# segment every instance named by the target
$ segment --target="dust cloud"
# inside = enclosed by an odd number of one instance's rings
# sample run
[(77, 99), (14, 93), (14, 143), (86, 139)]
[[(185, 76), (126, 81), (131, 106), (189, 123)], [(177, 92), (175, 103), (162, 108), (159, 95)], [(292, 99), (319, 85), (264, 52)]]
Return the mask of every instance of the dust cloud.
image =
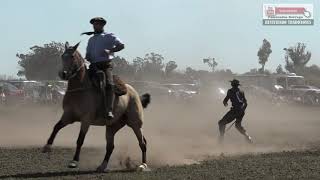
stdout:
[[(289, 150), (300, 150), (319, 144), (320, 135), (319, 131), (320, 123), (320, 116), (319, 107), (314, 107), (283, 104), (279, 105), (270, 103), (262, 97), (257, 98), (247, 94), (249, 106), (243, 121), (243, 125), (254, 140), (254, 145), (248, 145), (242, 135), (233, 127), (226, 133), (224, 145), (217, 144), (218, 132), (217, 123), (228, 110), (222, 105), (221, 98), (213, 89), (208, 89), (192, 100), (184, 101), (166, 101), (162, 98), (153, 96), (151, 105), (146, 109), (143, 129), (148, 143), (148, 160), (151, 167), (167, 165), (192, 164), (205, 159), (209, 156), (231, 155)], [(0, 108), (0, 142), (2, 147), (26, 147), (43, 146), (51, 132), (54, 125), (59, 119), (62, 111), (60, 106), (43, 106), (35, 105), (30, 106), (4, 107)], [(112, 168), (122, 164), (129, 160), (139, 165), (141, 157), (140, 148), (133, 132), (130, 128), (126, 127), (119, 131), (115, 138), (115, 148), (110, 163)], [(85, 141), (84, 147), (97, 149), (92, 153), (81, 156), (81, 163), (90, 166), (99, 164), (103, 158), (105, 151), (105, 128), (91, 126)], [(61, 130), (55, 141), (55, 146), (70, 147), (75, 147), (80, 123), (75, 123)]]

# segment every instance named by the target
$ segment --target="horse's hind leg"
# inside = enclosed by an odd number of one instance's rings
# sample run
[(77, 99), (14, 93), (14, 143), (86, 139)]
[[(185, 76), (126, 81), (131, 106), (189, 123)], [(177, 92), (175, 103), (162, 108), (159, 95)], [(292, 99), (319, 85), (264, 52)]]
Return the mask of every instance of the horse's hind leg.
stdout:
[(106, 151), (105, 157), (102, 163), (101, 164), (97, 169), (98, 172), (104, 172), (104, 171), (107, 167), (108, 163), (114, 148), (114, 137), (117, 132), (123, 127), (125, 126), (125, 122), (124, 122), (120, 120), (117, 123), (111, 126), (107, 126), (106, 129), (106, 138), (107, 142)]
[(48, 140), (47, 139), (47, 143), (44, 147), (42, 151), (43, 152), (49, 152), (56, 136), (59, 131), (66, 126), (74, 122), (71, 115), (66, 113), (63, 113), (62, 117), (60, 119), (56, 124), (54, 127), (52, 132)]
[(139, 145), (142, 152), (142, 165), (138, 168), (142, 168), (143, 170), (147, 168), (147, 158), (146, 154), (147, 150), (147, 142), (144, 136), (143, 137), (142, 129), (139, 127), (132, 127), (133, 130), (139, 142)]

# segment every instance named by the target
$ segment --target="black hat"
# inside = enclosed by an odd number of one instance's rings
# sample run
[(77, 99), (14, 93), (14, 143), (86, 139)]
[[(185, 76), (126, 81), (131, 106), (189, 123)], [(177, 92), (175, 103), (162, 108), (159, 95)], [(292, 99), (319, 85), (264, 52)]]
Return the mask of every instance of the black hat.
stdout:
[(90, 21), (91, 25), (92, 24), (95, 22), (101, 22), (104, 26), (107, 22), (104, 18), (100, 17), (94, 17), (96, 18), (92, 18)]
[(241, 85), (239, 81), (240, 80), (234, 79), (231, 81), (230, 81), (232, 86), (237, 86)]

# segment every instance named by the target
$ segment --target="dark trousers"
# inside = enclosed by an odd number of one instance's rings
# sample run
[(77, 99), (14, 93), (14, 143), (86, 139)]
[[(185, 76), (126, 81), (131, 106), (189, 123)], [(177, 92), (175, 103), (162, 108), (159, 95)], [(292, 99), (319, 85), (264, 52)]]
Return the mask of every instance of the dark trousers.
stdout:
[(227, 112), (223, 118), (218, 122), (219, 126), (220, 136), (223, 137), (225, 133), (225, 129), (227, 124), (231, 123), (232, 121), (236, 120), (235, 125), (236, 129), (242, 134), (246, 136), (247, 136), (246, 131), (244, 128), (241, 123), (243, 118), (245, 114), (245, 112), (243, 110), (239, 109), (231, 108), (229, 112)]
[(99, 70), (103, 71), (105, 73), (106, 79), (106, 85), (111, 85), (115, 84), (113, 82), (113, 75), (112, 71), (113, 69), (112, 62), (99, 62), (95, 63), (91, 63), (90, 65), (90, 69), (91, 69), (95, 72)]
[(104, 104), (105, 108), (109, 112), (113, 110), (114, 96), (114, 86), (112, 68), (113, 70), (112, 62), (110, 61), (108, 62), (103, 62), (91, 63), (89, 68), (95, 72), (96, 72), (100, 70), (103, 71), (105, 76), (103, 77), (102, 75), (102, 77), (98, 75), (100, 83), (101, 84), (105, 84), (105, 87), (100, 87), (102, 91), (102, 95), (104, 96)]

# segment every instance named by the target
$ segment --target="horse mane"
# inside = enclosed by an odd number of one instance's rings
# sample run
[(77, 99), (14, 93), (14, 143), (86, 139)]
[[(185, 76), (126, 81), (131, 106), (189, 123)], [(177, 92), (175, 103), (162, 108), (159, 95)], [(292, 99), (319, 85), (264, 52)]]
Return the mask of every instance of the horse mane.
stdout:
[(80, 52), (77, 50), (76, 50), (73, 55), (74, 59), (78, 64), (79, 66), (82, 65), (84, 66), (82, 68), (85, 70), (81, 71), (80, 72), (80, 81), (83, 81), (85, 77), (87, 69), (86, 65), (85, 64), (85, 60), (82, 56)]
[(85, 63), (85, 59), (82, 57), (81, 53), (77, 50), (76, 50), (73, 55), (74, 55), (74, 58), (79, 62), (80, 60), (81, 63)]

